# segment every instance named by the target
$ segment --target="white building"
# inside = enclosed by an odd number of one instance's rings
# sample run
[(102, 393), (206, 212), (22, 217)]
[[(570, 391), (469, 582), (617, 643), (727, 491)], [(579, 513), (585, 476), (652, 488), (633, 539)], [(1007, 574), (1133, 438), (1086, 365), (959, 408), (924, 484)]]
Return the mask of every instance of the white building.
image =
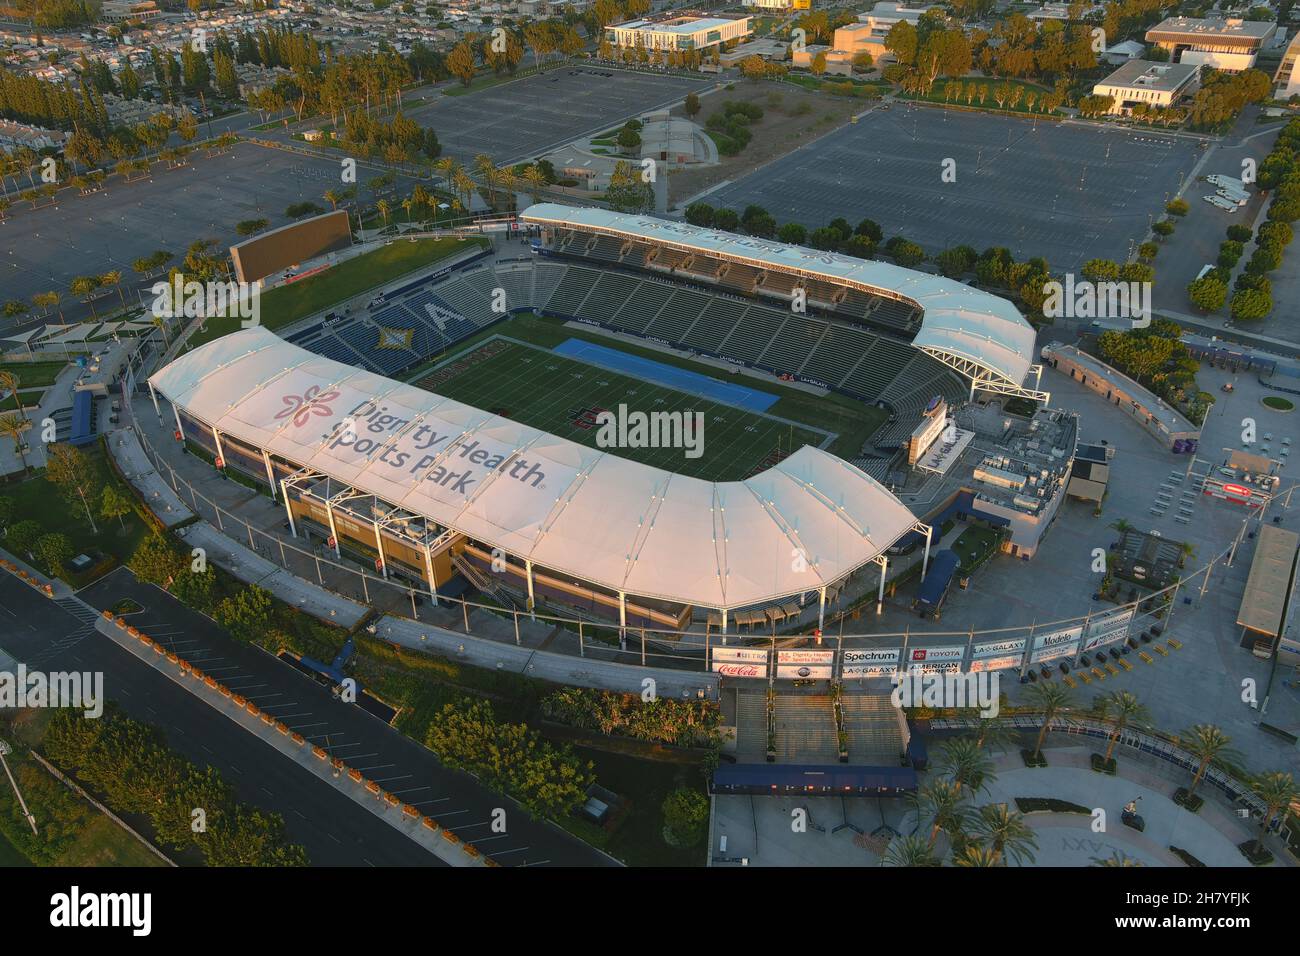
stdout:
[(642, 49), (685, 52), (704, 49), (744, 38), (752, 32), (749, 16), (713, 16), (691, 11), (678, 12), (674, 11), (640, 18), (606, 27), (606, 40), (618, 47), (638, 47)]
[(1300, 31), (1288, 45), (1274, 78), (1274, 96), (1278, 99), (1287, 99), (1295, 95), (1300, 95)]
[(1169, 52), (1171, 61), (1199, 66), (1204, 65), (1230, 72), (1239, 72), (1252, 68), (1259, 51), (1278, 29), (1275, 22), (1248, 21), (1233, 17), (1225, 19), (1202, 19), (1172, 16), (1148, 30), (1145, 37), (1147, 41)]
[(1093, 87), (1093, 95), (1113, 97), (1114, 102), (1110, 110), (1111, 114), (1126, 114), (1139, 104), (1162, 108), (1174, 105), (1184, 97), (1194, 93), (1199, 86), (1199, 66), (1185, 63), (1156, 63), (1132, 59)]

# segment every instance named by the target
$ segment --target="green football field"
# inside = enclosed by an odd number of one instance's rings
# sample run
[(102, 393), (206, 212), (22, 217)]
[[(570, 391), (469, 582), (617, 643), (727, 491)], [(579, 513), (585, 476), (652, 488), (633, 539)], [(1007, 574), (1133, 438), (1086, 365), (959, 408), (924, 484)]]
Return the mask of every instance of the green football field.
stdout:
[(806, 443), (820, 447), (826, 437), (824, 433), (650, 383), (550, 352), (542, 348), (498, 338), (484, 343), (418, 379), (414, 385), (590, 447), (598, 447), (594, 415), (601, 410), (617, 411), (621, 403), (631, 412), (702, 412), (704, 416), (700, 457), (688, 458), (683, 448), (626, 447), (606, 449), (615, 455), (663, 469), (716, 482), (742, 479), (767, 468)]

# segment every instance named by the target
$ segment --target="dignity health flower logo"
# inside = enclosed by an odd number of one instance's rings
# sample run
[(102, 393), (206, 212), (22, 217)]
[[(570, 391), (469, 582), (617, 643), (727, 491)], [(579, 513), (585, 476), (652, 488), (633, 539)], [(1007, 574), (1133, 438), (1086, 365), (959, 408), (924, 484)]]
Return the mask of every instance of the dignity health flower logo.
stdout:
[(313, 414), (328, 418), (332, 413), (329, 403), (339, 398), (341, 393), (335, 389), (322, 393), (319, 385), (312, 385), (302, 396), (292, 395), (282, 395), (282, 400), (286, 407), (274, 416), (277, 421), (291, 417), (296, 428), (307, 424)]

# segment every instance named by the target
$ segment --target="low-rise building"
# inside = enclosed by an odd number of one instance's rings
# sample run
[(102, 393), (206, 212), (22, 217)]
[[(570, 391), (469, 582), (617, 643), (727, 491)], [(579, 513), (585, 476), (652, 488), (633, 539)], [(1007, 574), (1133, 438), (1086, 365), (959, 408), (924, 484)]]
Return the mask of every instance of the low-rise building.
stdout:
[(50, 130), (25, 124), (0, 120), (0, 151), (9, 152), (26, 147), (37, 151), (48, 148), (62, 148), (70, 134), (56, 130)]
[(1141, 58), (1146, 51), (1146, 47), (1136, 41), (1128, 40), (1109, 47), (1102, 53), (1102, 59), (1113, 65), (1120, 65), (1128, 61)]
[(1236, 17), (1217, 19), (1171, 17), (1150, 28), (1145, 35), (1147, 42), (1169, 52), (1171, 61), (1199, 66), (1204, 65), (1230, 72), (1239, 72), (1253, 67), (1259, 51), (1278, 29), (1276, 23), (1269, 21), (1249, 21)]
[(676, 51), (683, 52), (706, 49), (744, 38), (752, 33), (750, 16), (715, 15), (694, 11), (671, 11), (610, 25), (606, 29), (606, 40), (617, 47), (637, 47), (648, 50)]
[(1287, 99), (1293, 96), (1300, 95), (1300, 31), (1292, 39), (1285, 52), (1274, 77), (1274, 97), (1278, 99)]
[(1109, 112), (1113, 114), (1127, 114), (1140, 104), (1160, 108), (1171, 107), (1198, 89), (1200, 67), (1184, 63), (1156, 63), (1140, 60), (1130, 60), (1093, 87), (1094, 95), (1112, 97), (1114, 102)]

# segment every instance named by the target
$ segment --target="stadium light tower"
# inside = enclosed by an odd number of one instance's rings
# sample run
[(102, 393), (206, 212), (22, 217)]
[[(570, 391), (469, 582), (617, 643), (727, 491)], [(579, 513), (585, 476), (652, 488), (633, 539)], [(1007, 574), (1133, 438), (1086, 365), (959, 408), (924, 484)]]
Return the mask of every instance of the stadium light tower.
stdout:
[(31, 827), (34, 835), (38, 835), (37, 828), (34, 815), (29, 811), (24, 798), (4, 758), (12, 749), (6, 741), (0, 739), (0, 766), (3, 766), (7, 777), (17, 797), (24, 816)]

